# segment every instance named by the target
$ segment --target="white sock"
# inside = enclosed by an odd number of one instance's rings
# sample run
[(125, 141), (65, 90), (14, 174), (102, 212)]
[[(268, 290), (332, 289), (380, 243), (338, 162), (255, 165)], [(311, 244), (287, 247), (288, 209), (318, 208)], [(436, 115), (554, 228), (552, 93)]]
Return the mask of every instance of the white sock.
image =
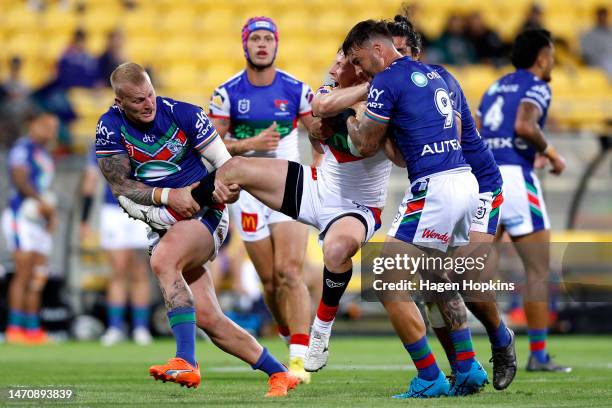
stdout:
[(330, 335), (331, 333), (334, 320), (330, 321), (323, 321), (321, 320), (317, 317), (315, 317), (312, 327), (315, 330), (322, 333)]
[(303, 359), (304, 359), (307, 351), (309, 347), (301, 344), (290, 344), (289, 349), (289, 354), (290, 358), (299, 357)]

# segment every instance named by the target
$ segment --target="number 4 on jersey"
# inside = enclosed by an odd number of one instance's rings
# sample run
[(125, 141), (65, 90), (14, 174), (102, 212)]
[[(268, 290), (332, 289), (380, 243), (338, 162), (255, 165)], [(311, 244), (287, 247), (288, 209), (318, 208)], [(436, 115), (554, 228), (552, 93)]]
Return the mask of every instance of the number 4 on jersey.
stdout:
[(483, 125), (488, 128), (492, 131), (497, 131), (502, 123), (504, 118), (502, 110), (504, 104), (504, 100), (502, 96), (498, 96), (497, 98), (486, 113), (483, 120)]

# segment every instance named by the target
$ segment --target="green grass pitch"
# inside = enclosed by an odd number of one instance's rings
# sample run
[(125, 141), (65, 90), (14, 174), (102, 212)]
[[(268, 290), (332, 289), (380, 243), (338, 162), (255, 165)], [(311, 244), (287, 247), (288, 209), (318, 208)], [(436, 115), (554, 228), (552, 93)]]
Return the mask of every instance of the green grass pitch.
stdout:
[[(300, 386), (285, 399), (271, 401), (262, 397), (267, 388), (265, 375), (251, 370), (246, 364), (222, 352), (209, 343), (198, 342), (197, 353), (202, 368), (203, 380), (199, 389), (186, 389), (172, 383), (155, 382), (148, 374), (148, 366), (162, 362), (173, 355), (174, 345), (171, 340), (162, 340), (149, 347), (139, 347), (128, 343), (105, 349), (96, 343), (69, 343), (39, 347), (0, 345), (0, 388), (2, 392), (1, 406), (79, 406), (83, 407), (156, 406), (248, 406), (369, 407), (410, 405), (417, 407), (547, 407), (582, 407), (611, 406), (612, 400), (612, 337), (561, 336), (550, 338), (549, 347), (560, 363), (572, 365), (575, 370), (570, 374), (538, 374), (524, 372), (528, 346), (526, 337), (517, 338), (520, 368), (514, 383), (506, 391), (498, 392), (489, 384), (481, 394), (469, 397), (426, 400), (391, 400), (390, 395), (404, 391), (415, 372), (407, 354), (397, 339), (392, 337), (337, 337), (331, 341), (329, 366), (314, 375), (310, 385)], [(11, 402), (6, 397), (6, 388), (15, 386), (73, 388), (77, 395), (72, 400), (61, 402)], [(475, 346), (480, 360), (491, 375), (490, 354), (486, 337), (475, 337)], [(262, 342), (278, 357), (286, 358), (287, 350), (280, 340), (273, 339)], [(443, 369), (448, 373), (448, 366), (441, 348), (431, 340), (435, 354)]]

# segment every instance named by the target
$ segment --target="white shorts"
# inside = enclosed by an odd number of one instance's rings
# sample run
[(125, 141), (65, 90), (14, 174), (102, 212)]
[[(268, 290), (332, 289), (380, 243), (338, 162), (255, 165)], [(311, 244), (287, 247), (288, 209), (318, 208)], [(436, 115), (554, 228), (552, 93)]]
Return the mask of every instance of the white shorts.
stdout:
[(52, 245), (52, 236), (46, 228), (46, 223), (28, 218), (24, 213), (22, 205), (16, 212), (10, 208), (6, 208), (3, 213), (2, 220), (3, 230), (7, 244), (7, 248), (11, 253), (18, 250), (26, 252), (35, 252), (47, 256), (51, 255)]
[(422, 247), (435, 249), (446, 252), (449, 247), (468, 245), (471, 222), (478, 206), (478, 183), (469, 169), (459, 169), (433, 175), (413, 182), (406, 194), (390, 229), (388, 235), (402, 241)]
[[(211, 234), (214, 242), (214, 253), (208, 261), (213, 260), (216, 256), (227, 235), (229, 226), (229, 215), (227, 206), (221, 205), (217, 205), (213, 207), (206, 207), (200, 211), (196, 217)], [(158, 231), (154, 230), (147, 226), (148, 234), (149, 253), (151, 256), (162, 237), (164, 235)], [(189, 239), (189, 237), (185, 237), (185, 239)]]
[(498, 225), (500, 217), (500, 207), (504, 200), (501, 187), (496, 190), (491, 192), (484, 192), (479, 194), (479, 200), (478, 207), (473, 217), (470, 231), (484, 233), (494, 236), (496, 235)]
[(107, 250), (140, 249), (145, 249), (148, 247), (147, 230), (147, 225), (143, 222), (129, 218), (118, 205), (112, 204), (103, 204), (100, 217), (100, 245), (102, 249)]
[(550, 223), (546, 209), (540, 184), (538, 179), (534, 172), (517, 165), (501, 165), (499, 168), (502, 176), (504, 188), (504, 201), (501, 207), (501, 217), (500, 221), (509, 235), (513, 237), (525, 235), (550, 228)]
[(337, 220), (346, 216), (353, 216), (362, 222), (366, 230), (365, 238), (365, 242), (369, 241), (381, 224), (381, 209), (370, 207), (353, 200), (350, 200), (328, 190), (324, 182), (320, 181), (319, 175), (322, 169), (309, 166), (302, 165), (303, 183), (302, 196), (298, 221), (312, 226), (316, 228), (320, 231), (319, 239), (322, 240), (332, 223)]
[(270, 236), (270, 232), (269, 225), (282, 222), (294, 221), (293, 219), (282, 213), (271, 209), (244, 190), (242, 190), (238, 201), (230, 206), (233, 220), (238, 226), (239, 233), (243, 241), (249, 242), (261, 240)]

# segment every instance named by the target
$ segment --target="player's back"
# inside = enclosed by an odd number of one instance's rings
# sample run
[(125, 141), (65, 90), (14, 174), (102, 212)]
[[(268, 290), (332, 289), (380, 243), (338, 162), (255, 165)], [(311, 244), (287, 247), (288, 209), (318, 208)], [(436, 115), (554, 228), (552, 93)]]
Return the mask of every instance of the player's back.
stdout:
[(520, 69), (502, 77), (489, 88), (482, 98), (478, 113), (481, 118), (481, 134), (491, 149), (498, 164), (503, 165), (519, 165), (529, 168), (533, 167), (536, 150), (515, 134), (515, 122), (519, 106), (523, 101), (536, 105), (542, 114), (539, 120), (540, 127), (544, 128), (551, 97), (551, 92), (547, 83), (543, 81), (527, 70)]
[(366, 116), (375, 121), (389, 124), (389, 130), (406, 162), (411, 181), (438, 173), (468, 167), (463, 157), (457, 136), (454, 113), (447, 85), (440, 75), (427, 65), (413, 60), (408, 57), (404, 57), (395, 61), (386, 69), (375, 76), (370, 89)]
[(127, 154), (130, 158), (132, 178), (152, 186), (177, 188), (192, 184), (206, 175), (207, 171), (199, 156), (197, 149), (201, 149), (216, 133), (212, 125), (200, 107), (168, 98), (157, 96), (156, 101), (157, 108), (154, 121), (145, 127), (137, 125), (129, 120), (118, 106), (112, 106), (99, 120), (96, 133), (96, 154), (98, 159), (116, 154)]
[(430, 66), (442, 77), (447, 84), (455, 113), (461, 118), (461, 146), (464, 158), (470, 166), (479, 183), (480, 192), (487, 192), (496, 190), (502, 186), (502, 177), (492, 153), (479, 134), (477, 129), (464, 93), (459, 83), (455, 77), (442, 66), (431, 64)]
[(310, 104), (312, 97), (312, 92), (308, 86), (282, 70), (277, 69), (273, 82), (267, 86), (256, 86), (250, 83), (246, 69), (235, 75), (215, 90), (210, 102), (210, 118), (230, 119), (229, 137), (236, 140), (242, 140), (256, 136), (275, 122), (281, 138), (277, 150), (272, 152), (248, 152), (245, 156), (253, 156), (276, 157), (290, 160), (299, 161), (299, 156), (297, 134), (297, 120), (300, 116), (311, 113)]

